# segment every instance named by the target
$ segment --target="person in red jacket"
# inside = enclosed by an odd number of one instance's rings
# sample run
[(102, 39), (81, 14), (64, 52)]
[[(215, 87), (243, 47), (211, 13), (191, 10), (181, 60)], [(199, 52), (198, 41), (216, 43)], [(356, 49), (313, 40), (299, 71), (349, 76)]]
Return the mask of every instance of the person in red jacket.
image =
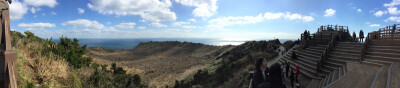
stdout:
[(296, 70), (295, 74), (296, 84), (297, 88), (299, 88), (299, 83), (298, 78), (300, 74), (299, 66), (297, 64), (296, 66)]

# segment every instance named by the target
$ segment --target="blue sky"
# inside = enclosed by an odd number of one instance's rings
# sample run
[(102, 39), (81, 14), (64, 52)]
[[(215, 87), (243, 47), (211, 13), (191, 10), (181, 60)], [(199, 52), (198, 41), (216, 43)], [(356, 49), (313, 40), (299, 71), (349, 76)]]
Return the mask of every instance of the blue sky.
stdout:
[(310, 30), (310, 32), (315, 32), (319, 26), (329, 24), (349, 26), (350, 31), (354, 31), (358, 34), (359, 30), (370, 32), (389, 25), (400, 22), (400, 10), (396, 9), (400, 6), (400, 0), (299, 0), (14, 0), (10, 6), (11, 20), (11, 29), (22, 32), (28, 30), (43, 38), (56, 38), (63, 36), (81, 38), (217, 38), (237, 40), (240, 39), (248, 40), (257, 39), (270, 39), (274, 38), (287, 39), (297, 39), (304, 30)]

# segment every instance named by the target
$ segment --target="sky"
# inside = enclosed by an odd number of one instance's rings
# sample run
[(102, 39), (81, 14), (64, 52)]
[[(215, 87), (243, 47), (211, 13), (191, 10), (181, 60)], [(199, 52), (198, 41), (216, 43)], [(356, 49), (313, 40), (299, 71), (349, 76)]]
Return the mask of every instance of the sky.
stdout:
[(375, 31), (380, 28), (400, 22), (400, 0), (298, 0), (13, 0), (10, 9), (11, 29), (19, 32), (30, 31), (43, 38), (57, 38), (61, 36), (79, 38), (216, 38), (232, 40), (276, 39), (298, 39), (304, 30), (308, 30), (312, 33), (316, 32), (319, 26), (328, 24), (348, 26), (351, 32), (355, 31), (357, 35), (360, 30), (367, 32)]

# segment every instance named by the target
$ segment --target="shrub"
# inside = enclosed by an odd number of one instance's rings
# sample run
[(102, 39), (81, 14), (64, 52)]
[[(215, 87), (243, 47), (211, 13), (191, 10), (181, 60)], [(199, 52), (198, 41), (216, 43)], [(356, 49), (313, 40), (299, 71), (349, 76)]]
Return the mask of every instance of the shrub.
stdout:
[[(83, 56), (86, 52), (87, 51), (86, 44), (82, 46), (78, 43), (80, 41), (75, 38), (72, 41), (70, 38), (64, 37), (60, 37), (60, 42), (58, 43), (56, 43), (50, 40), (45, 40), (46, 44), (45, 44), (42, 46), (46, 48), (43, 51), (47, 52), (51, 52), (66, 59), (67, 63), (68, 61), (70, 65), (74, 66), (74, 68), (80, 68), (84, 66), (88, 66), (91, 64), (92, 60), (92, 58), (90, 57), (85, 57)], [(43, 53), (47, 55), (49, 54)]]

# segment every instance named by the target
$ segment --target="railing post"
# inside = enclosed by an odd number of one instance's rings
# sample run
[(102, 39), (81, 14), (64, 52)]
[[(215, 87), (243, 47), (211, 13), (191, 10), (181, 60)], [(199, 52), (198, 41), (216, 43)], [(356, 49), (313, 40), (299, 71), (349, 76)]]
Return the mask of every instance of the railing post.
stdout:
[(4, 10), (0, 13), (2, 13), (1, 19), (2, 18), (1, 22), (4, 27), (0, 30), (3, 30), (4, 34), (2, 36), (4, 40), (5, 51), (2, 52), (1, 58), (4, 59), (4, 68), (3, 72), (5, 73), (4, 85), (5, 88), (17, 88), (17, 85), (15, 77), (17, 75), (17, 71), (16, 66), (17, 68), (17, 62), (16, 53), (13, 51), (12, 50), (11, 44), (10, 29), (10, 25), (9, 10)]

